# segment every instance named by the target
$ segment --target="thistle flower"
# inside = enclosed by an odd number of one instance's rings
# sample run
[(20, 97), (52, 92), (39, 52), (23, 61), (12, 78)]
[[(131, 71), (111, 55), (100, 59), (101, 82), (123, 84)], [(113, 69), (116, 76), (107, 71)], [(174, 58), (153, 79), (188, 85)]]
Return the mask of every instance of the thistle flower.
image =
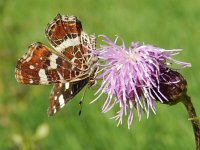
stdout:
[(147, 119), (151, 110), (156, 114), (156, 109), (154, 103), (156, 99), (163, 103), (163, 102), (168, 101), (168, 97), (160, 89), (160, 79), (166, 78), (162, 75), (165, 74), (162, 70), (167, 70), (169, 64), (176, 64), (181, 66), (181, 68), (187, 67), (191, 64), (179, 61), (173, 59), (172, 56), (178, 54), (181, 50), (179, 49), (167, 50), (150, 45), (145, 45), (142, 43), (136, 42), (132, 42), (130, 47), (126, 48), (122, 39), (122, 45), (117, 45), (118, 37), (116, 38), (114, 42), (107, 37), (108, 36), (103, 36), (106, 45), (101, 45), (98, 50), (94, 50), (91, 52), (99, 57), (101, 70), (101, 74), (96, 78), (102, 79), (102, 83), (100, 87), (95, 94), (99, 94), (93, 102), (99, 99), (103, 93), (107, 93), (107, 97), (103, 105), (102, 110), (104, 113), (107, 112), (117, 105), (119, 106), (119, 110), (113, 118), (118, 121), (118, 125), (122, 123), (123, 116), (128, 115), (127, 124), (129, 129), (133, 119), (133, 109), (136, 108), (139, 119), (141, 119), (142, 110), (146, 111)]

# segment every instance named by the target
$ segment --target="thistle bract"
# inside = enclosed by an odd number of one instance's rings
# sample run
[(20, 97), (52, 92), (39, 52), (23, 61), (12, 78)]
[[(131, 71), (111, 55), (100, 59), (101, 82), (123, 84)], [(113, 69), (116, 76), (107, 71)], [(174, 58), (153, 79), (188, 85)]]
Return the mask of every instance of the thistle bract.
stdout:
[(97, 55), (100, 61), (101, 73), (97, 78), (102, 79), (102, 83), (100, 87), (96, 93), (99, 96), (93, 101), (96, 101), (103, 93), (107, 93), (107, 97), (102, 108), (102, 112), (107, 112), (116, 105), (119, 105), (119, 110), (113, 118), (118, 120), (118, 125), (122, 123), (123, 116), (128, 115), (128, 127), (129, 129), (133, 119), (133, 110), (135, 107), (140, 121), (141, 118), (142, 110), (144, 110), (148, 118), (151, 109), (155, 114), (156, 109), (154, 103), (156, 98), (157, 99), (162, 102), (164, 101), (168, 101), (167, 97), (160, 91), (159, 80), (163, 73), (162, 74), (161, 70), (169, 67), (169, 64), (177, 64), (181, 66), (181, 68), (190, 66), (190, 63), (181, 62), (173, 59), (172, 56), (178, 54), (181, 50), (179, 49), (167, 50), (150, 45), (145, 45), (142, 43), (136, 42), (132, 42), (130, 47), (126, 48), (123, 40), (121, 45), (117, 45), (118, 36), (114, 42), (107, 37), (103, 35), (105, 45), (101, 45), (99, 49), (91, 51), (93, 54)]

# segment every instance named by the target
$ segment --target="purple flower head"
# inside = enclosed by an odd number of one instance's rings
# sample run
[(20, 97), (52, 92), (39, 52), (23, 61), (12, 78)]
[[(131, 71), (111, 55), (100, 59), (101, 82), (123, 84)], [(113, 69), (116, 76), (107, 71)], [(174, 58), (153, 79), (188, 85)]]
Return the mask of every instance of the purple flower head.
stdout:
[(130, 47), (126, 48), (123, 40), (121, 45), (117, 45), (118, 37), (116, 38), (115, 42), (111, 41), (107, 36), (103, 36), (106, 45), (101, 45), (98, 50), (94, 50), (91, 52), (98, 56), (100, 61), (101, 73), (97, 78), (102, 79), (102, 83), (96, 94), (99, 94), (94, 101), (96, 101), (103, 93), (107, 93), (107, 97), (102, 108), (102, 112), (107, 112), (112, 109), (115, 105), (119, 105), (119, 110), (113, 118), (118, 121), (118, 125), (122, 123), (123, 116), (128, 115), (128, 127), (129, 129), (133, 119), (133, 110), (135, 107), (140, 121), (142, 110), (146, 112), (147, 118), (151, 109), (155, 113), (156, 110), (154, 105), (155, 97), (162, 102), (168, 100), (164, 94), (160, 90), (159, 83), (159, 79), (162, 73), (161, 70), (164, 68), (168, 68), (168, 64), (177, 64), (183, 67), (189, 67), (191, 64), (178, 61), (171, 58), (174, 55), (178, 54), (181, 50), (177, 49), (167, 50), (150, 45), (145, 45), (142, 43), (136, 42), (132, 42)]

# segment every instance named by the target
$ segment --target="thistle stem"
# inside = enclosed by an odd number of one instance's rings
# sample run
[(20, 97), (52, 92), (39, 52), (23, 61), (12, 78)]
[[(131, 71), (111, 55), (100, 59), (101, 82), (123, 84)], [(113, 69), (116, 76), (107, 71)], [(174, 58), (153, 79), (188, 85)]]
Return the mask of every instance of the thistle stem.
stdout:
[(200, 150), (200, 128), (199, 121), (196, 115), (195, 109), (191, 101), (191, 98), (189, 96), (185, 95), (185, 97), (183, 101), (182, 101), (186, 108), (190, 118), (193, 128), (195, 138), (196, 146), (196, 150)]

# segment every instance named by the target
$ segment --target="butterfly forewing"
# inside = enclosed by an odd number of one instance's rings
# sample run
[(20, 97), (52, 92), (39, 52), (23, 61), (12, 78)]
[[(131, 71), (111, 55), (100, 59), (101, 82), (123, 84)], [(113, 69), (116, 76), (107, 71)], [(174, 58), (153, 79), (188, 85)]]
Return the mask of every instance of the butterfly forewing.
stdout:
[(73, 65), (81, 70), (84, 70), (85, 68), (84, 64), (86, 63), (87, 58), (88, 57), (83, 54), (86, 54), (88, 50), (87, 49), (83, 47), (81, 40), (82, 28), (81, 22), (74, 16), (62, 16), (59, 14), (58, 14), (53, 21), (50, 22), (47, 26), (45, 30), (46, 37), (47, 37), (51, 44), (58, 53), (65, 56), (65, 58), (73, 64)]
[(71, 65), (71, 64), (55, 54), (48, 48), (42, 44), (38, 42), (37, 43), (33, 43), (29, 48), (28, 52), (18, 61), (16, 68), (16, 78), (18, 82), (25, 84), (48, 84), (62, 82), (68, 80), (70, 80), (76, 76), (79, 75), (79, 71)]
[(59, 14), (46, 26), (45, 32), (46, 36), (54, 48), (63, 47), (60, 49), (64, 49), (67, 47), (74, 45), (79, 45), (80, 43), (80, 35), (82, 30), (82, 26), (80, 21), (74, 16), (63, 16)]

